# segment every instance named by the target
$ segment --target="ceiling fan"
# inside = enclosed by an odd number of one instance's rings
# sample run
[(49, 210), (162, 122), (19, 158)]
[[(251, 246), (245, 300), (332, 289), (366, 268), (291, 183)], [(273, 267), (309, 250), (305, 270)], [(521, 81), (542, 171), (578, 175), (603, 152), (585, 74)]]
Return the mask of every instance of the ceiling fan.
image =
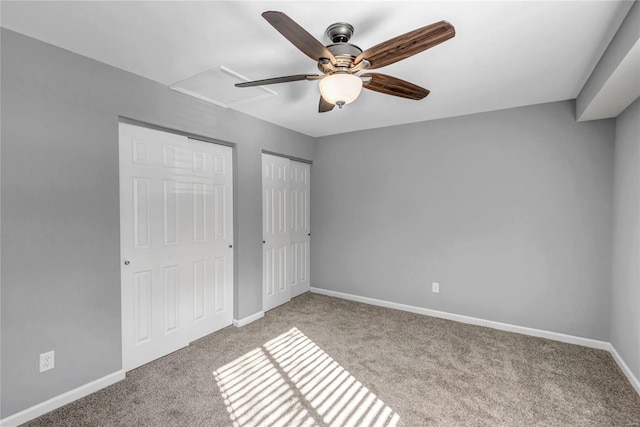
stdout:
[(334, 23), (327, 28), (326, 34), (333, 43), (325, 46), (284, 13), (275, 11), (268, 11), (261, 14), (272, 26), (301, 51), (318, 63), (318, 68), (324, 74), (300, 74), (246, 82), (235, 84), (236, 87), (249, 87), (305, 80), (319, 80), (320, 97), (319, 112), (326, 112), (332, 110), (336, 104), (340, 108), (354, 101), (359, 95), (362, 87), (381, 93), (416, 100), (422, 99), (429, 94), (428, 90), (409, 82), (384, 74), (367, 72), (356, 74), (364, 70), (384, 67), (414, 55), (439, 44), (455, 36), (455, 28), (445, 20), (411, 31), (376, 45), (364, 51), (349, 42), (354, 32), (353, 26), (347, 23)]

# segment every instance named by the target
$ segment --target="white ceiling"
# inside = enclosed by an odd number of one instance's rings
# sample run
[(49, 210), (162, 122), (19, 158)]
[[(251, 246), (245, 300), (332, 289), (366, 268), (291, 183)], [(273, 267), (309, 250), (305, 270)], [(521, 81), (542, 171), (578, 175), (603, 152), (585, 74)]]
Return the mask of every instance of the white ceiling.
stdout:
[[(359, 99), (343, 109), (321, 114), (317, 113), (319, 94), (316, 82), (305, 81), (268, 86), (278, 95), (235, 106), (239, 111), (312, 136), (319, 136), (575, 98), (606, 48), (632, 4), (628, 1), (456, 1), (437, 2), (361, 1), (312, 2), (308, 1), (162, 2), (115, 2), (1, 1), (1, 23), (4, 27), (159, 82), (168, 86), (221, 65), (253, 80), (295, 74), (318, 74), (315, 63), (293, 46), (259, 15), (266, 10), (283, 11), (323, 43), (330, 44), (323, 32), (331, 23), (343, 21), (351, 23), (356, 29), (351, 42), (365, 49), (395, 36), (443, 19), (456, 27), (456, 37), (418, 55), (376, 71), (395, 76), (432, 90), (423, 101), (412, 101), (364, 90)], [(210, 85), (222, 84), (212, 78)]]

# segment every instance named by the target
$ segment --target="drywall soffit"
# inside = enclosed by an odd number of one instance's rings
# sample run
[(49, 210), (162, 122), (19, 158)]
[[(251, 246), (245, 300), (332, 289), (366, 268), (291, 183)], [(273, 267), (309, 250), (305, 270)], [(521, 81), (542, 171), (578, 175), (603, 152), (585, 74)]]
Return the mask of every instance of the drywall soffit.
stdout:
[(640, 38), (634, 45), (605, 82), (601, 88), (578, 119), (578, 121), (584, 121), (611, 118), (616, 117), (621, 113), (640, 96)]

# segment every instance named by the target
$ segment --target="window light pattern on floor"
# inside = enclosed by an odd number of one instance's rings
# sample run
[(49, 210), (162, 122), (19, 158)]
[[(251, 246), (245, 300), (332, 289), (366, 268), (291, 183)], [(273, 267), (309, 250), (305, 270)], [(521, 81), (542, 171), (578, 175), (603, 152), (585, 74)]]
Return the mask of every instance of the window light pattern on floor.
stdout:
[(400, 417), (301, 332), (294, 328), (217, 370), (213, 373), (224, 398), (233, 424), (238, 427), (259, 426), (396, 426)]

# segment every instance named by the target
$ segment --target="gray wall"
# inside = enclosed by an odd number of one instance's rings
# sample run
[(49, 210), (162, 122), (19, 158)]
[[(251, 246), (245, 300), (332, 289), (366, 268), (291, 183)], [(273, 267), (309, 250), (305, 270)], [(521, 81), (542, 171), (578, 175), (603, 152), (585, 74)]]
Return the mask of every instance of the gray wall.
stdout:
[[(164, 86), (7, 30), (2, 29), (2, 135), (1, 183), (2, 251), (1, 281), (2, 395), (1, 418), (5, 417), (120, 369), (121, 355), (118, 163), (118, 117), (122, 116), (236, 144), (236, 249), (235, 318), (242, 318), (262, 310), (261, 149), (312, 160), (314, 146), (311, 138), (233, 111), (214, 106), (171, 90)], [(56, 351), (56, 369), (38, 374), (38, 354), (49, 350)]]
[[(367, 297), (606, 341), (609, 337), (609, 288), (610, 284), (613, 187), (614, 120), (575, 123), (575, 103), (567, 101), (319, 138), (312, 174), (312, 286)], [(440, 294), (430, 293), (432, 281), (440, 282)]]
[(613, 266), (611, 300), (611, 343), (633, 372), (636, 378), (640, 378), (640, 100), (637, 100), (616, 119), (615, 163), (615, 189), (614, 204), (615, 208), (613, 250)]

